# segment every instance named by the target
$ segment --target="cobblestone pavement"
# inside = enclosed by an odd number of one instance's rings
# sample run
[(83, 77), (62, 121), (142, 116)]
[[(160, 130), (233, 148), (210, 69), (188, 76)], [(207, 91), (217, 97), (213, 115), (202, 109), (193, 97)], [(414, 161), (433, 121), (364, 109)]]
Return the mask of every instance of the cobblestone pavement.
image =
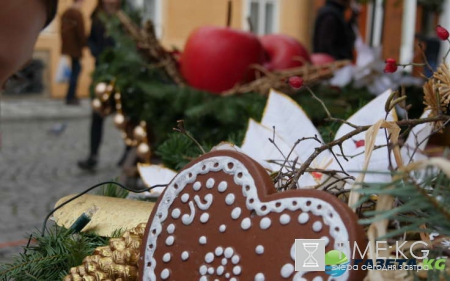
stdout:
[(45, 217), (59, 199), (70, 194), (78, 193), (98, 183), (116, 178), (120, 175), (120, 170), (116, 165), (123, 151), (124, 145), (119, 132), (113, 125), (111, 117), (106, 120), (104, 128), (104, 136), (100, 154), (100, 160), (96, 173), (81, 171), (76, 164), (77, 160), (86, 157), (88, 152), (88, 141), (90, 121), (90, 106), (88, 101), (84, 100), (81, 106), (66, 106), (59, 100), (38, 99), (36, 100), (9, 100), (1, 102), (2, 116), (1, 126), (2, 140), (0, 159), (0, 263), (11, 261), (11, 257), (20, 253), (21, 249), (28, 234), (40, 228)]

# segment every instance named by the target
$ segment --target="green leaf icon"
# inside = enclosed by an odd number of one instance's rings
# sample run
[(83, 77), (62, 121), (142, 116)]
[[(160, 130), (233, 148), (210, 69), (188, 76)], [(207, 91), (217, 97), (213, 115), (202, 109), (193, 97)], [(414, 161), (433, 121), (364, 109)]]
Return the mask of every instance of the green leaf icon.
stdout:
[(325, 256), (325, 264), (328, 265), (337, 265), (348, 262), (348, 260), (345, 254), (340, 251), (336, 250), (332, 250), (328, 252), (327, 252)]

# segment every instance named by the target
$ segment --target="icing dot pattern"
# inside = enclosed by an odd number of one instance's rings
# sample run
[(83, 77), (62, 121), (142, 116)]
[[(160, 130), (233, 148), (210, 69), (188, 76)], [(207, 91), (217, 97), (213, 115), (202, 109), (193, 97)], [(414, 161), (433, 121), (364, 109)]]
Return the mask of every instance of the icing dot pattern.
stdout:
[[(204, 260), (205, 264), (201, 265), (198, 270), (201, 276), (204, 277), (216, 275), (219, 276), (225, 275), (227, 279), (231, 280), (237, 276), (239, 276), (243, 270), (241, 265), (239, 265), (240, 257), (232, 247), (227, 247), (217, 246), (213, 253), (209, 252), (205, 255)], [(214, 265), (216, 259), (220, 260), (220, 265), (216, 267)], [(216, 280), (214, 279), (204, 279), (207, 280)], [(227, 265), (231, 265), (231, 267), (227, 267)], [(233, 280), (238, 280), (237, 278)]]

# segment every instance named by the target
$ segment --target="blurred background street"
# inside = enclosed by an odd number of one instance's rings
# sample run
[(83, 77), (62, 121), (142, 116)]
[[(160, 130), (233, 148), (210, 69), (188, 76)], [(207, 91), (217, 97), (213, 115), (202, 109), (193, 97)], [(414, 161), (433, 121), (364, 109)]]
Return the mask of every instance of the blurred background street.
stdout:
[(26, 99), (6, 99), (1, 102), (2, 116), (1, 124), (2, 146), (0, 153), (0, 263), (11, 261), (11, 256), (19, 254), (22, 246), (26, 243), (26, 235), (35, 230), (40, 230), (44, 218), (58, 200), (67, 195), (81, 192), (89, 187), (104, 181), (110, 180), (120, 175), (120, 168), (116, 165), (121, 155), (124, 145), (119, 132), (112, 123), (112, 118), (107, 118), (105, 122), (103, 143), (101, 148), (99, 164), (95, 172), (86, 172), (79, 169), (76, 163), (87, 156), (91, 108), (88, 99), (82, 100), (81, 106), (68, 107), (60, 100), (40, 98), (30, 98)]

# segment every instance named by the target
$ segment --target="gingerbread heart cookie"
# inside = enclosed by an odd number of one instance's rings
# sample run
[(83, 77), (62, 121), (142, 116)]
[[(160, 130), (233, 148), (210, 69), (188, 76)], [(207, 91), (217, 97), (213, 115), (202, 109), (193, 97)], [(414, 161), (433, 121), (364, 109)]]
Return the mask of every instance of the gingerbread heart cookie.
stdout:
[(335, 242), (351, 241), (339, 249), (348, 257), (352, 257), (354, 240), (364, 245), (364, 231), (357, 223), (356, 215), (342, 202), (326, 192), (314, 190), (295, 190), (277, 193), (270, 178), (262, 167), (246, 155), (233, 151), (216, 151), (204, 155), (189, 164), (173, 179), (159, 199), (149, 219), (141, 250), (140, 271), (140, 280), (150, 281), (161, 280), (192, 281), (223, 280), (238, 281), (254, 281), (295, 280), (299, 281), (342, 280), (362, 280), (365, 272), (348, 270), (341, 276), (333, 277), (322, 271), (303, 272), (294, 270), (295, 258), (295, 239), (324, 239), (326, 252), (335, 249)]

